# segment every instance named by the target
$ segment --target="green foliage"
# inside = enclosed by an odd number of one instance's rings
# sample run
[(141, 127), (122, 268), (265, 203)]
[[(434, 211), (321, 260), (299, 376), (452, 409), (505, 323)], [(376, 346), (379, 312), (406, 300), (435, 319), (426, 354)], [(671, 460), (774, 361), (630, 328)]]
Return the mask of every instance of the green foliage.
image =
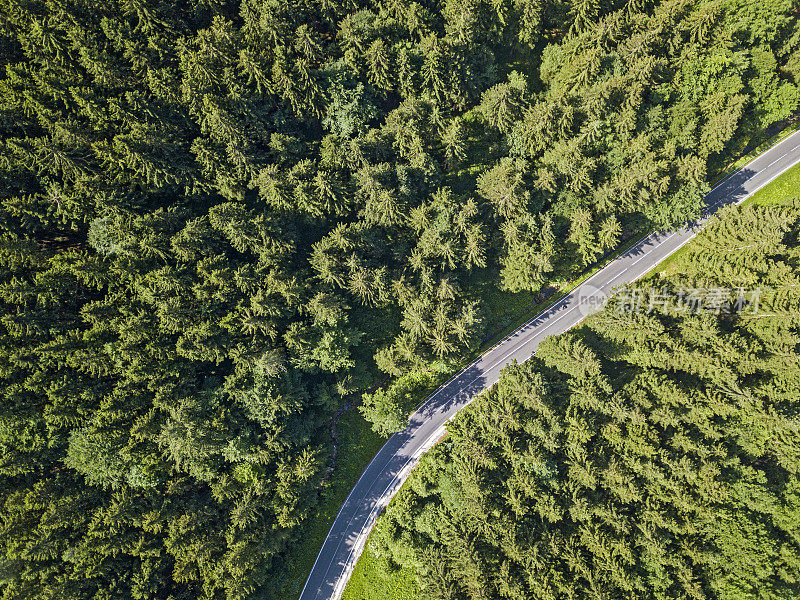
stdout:
[(3, 525), (0, 592), (4, 599), (38, 597), (236, 599), (273, 594), (303, 523), (312, 510), (334, 458), (336, 414), (387, 375), (398, 379), (364, 404), (384, 432), (401, 422), (418, 387), (397, 392), (435, 360), (452, 361), (473, 351), (486, 334), (483, 289), (538, 290), (551, 279), (564, 278), (611, 247), (644, 218), (661, 227), (696, 213), (709, 162), (797, 109), (797, 22), (789, 0), (752, 4), (743, 0), (636, 2), (477, 1), (436, 3), (240, 0), (213, 2), (7, 0), (0, 23), (0, 519)]
[(413, 574), (403, 570), (387, 568), (387, 561), (373, 555), (367, 547), (361, 558), (353, 571), (343, 594), (343, 600), (417, 600), (419, 596), (419, 587)]
[[(798, 250), (800, 200), (784, 206), (728, 209), (702, 232), (671, 276), (630, 286), (579, 329), (545, 340), (532, 361), (507, 368), (499, 382), (452, 420), (448, 438), (426, 456), (388, 508), (371, 539), (372, 552), (391, 568), (417, 573), (422, 598), (595, 598), (602, 597), (742, 599), (795, 597), (800, 589), (800, 451), (797, 416), (800, 393), (800, 308)], [(760, 289), (760, 304), (732, 311), (734, 298), (727, 298), (729, 310), (679, 310), (686, 289), (734, 288)], [(644, 296), (640, 311), (629, 311), (633, 293)]]
[(450, 365), (440, 361), (432, 363), (431, 368), (427, 370), (414, 371), (401, 376), (385, 389), (381, 388), (372, 393), (365, 393), (362, 397), (362, 403), (359, 409), (364, 416), (372, 425), (373, 431), (383, 436), (399, 431), (405, 427), (408, 413), (430, 392), (436, 387), (451, 369)]
[[(323, 126), (339, 138), (352, 138), (354, 134), (366, 132), (369, 124), (377, 118), (378, 112), (374, 103), (374, 99), (362, 82), (356, 81), (347, 82), (348, 67), (340, 61), (334, 64), (335, 68), (331, 69), (335, 78), (329, 89), (330, 99), (327, 108), (326, 116), (322, 121)], [(346, 82), (351, 84), (346, 86)]]

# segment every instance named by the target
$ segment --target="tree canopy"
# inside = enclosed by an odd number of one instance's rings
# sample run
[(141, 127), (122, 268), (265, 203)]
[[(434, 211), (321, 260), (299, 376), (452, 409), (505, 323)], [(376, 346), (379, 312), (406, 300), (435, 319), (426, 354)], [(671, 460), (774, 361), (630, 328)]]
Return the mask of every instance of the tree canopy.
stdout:
[(384, 433), (403, 425), (402, 400), (425, 381), (427, 367), (466, 355), (480, 344), (495, 313), (480, 291), (534, 292), (570, 276), (640, 227), (669, 225), (696, 214), (707, 177), (766, 128), (797, 113), (800, 43), (796, 9), (790, 0), (617, 0), (602, 3), (579, 0), (214, 0), (107, 0), (2, 0), (0, 14), (0, 568), (0, 597), (224, 599), (275, 596), (286, 554), (317, 501), (335, 450), (329, 426), (337, 413), (367, 392), (365, 412)]
[[(800, 243), (800, 201), (781, 208), (731, 209), (709, 226), (677, 264), (672, 275), (637, 283), (615, 296), (603, 310), (577, 329), (544, 341), (531, 361), (506, 368), (499, 382), (458, 415), (448, 428), (449, 436), (423, 460), (387, 510), (370, 542), (383, 557), (417, 572), (427, 597), (445, 599), (622, 598), (784, 599), (800, 592), (800, 447), (798, 428), (800, 388)], [(697, 301), (688, 306), (684, 300), (690, 293)], [(727, 260), (734, 248), (739, 258)]]

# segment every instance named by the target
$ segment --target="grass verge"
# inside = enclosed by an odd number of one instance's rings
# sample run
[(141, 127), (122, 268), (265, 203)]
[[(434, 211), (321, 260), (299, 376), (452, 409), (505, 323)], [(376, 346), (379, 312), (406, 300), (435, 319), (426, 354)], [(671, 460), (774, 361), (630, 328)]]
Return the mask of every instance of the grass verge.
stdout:
[(760, 206), (779, 205), (794, 198), (800, 197), (800, 165), (795, 165), (777, 178), (748, 198), (744, 203), (746, 205), (751, 204)]
[[(760, 206), (775, 206), (780, 205), (792, 199), (800, 197), (800, 165), (796, 165), (785, 172), (745, 200), (741, 206), (755, 205)], [(670, 275), (682, 257), (690, 250), (691, 241), (676, 252), (654, 267), (645, 277), (646, 278), (656, 275)]]
[(285, 572), (286, 578), (280, 587), (281, 596), (288, 599), (298, 598), (306, 579), (312, 568), (317, 555), (338, 512), (352, 488), (369, 462), (385, 442), (385, 438), (374, 433), (359, 411), (349, 410), (342, 413), (337, 423), (339, 441), (338, 458), (336, 467), (324, 490), (320, 501), (313, 513), (307, 520), (299, 542), (295, 544), (292, 551), (287, 555)]
[(385, 560), (378, 559), (367, 546), (353, 572), (341, 600), (422, 600), (421, 593), (414, 573), (402, 568), (387, 569)]

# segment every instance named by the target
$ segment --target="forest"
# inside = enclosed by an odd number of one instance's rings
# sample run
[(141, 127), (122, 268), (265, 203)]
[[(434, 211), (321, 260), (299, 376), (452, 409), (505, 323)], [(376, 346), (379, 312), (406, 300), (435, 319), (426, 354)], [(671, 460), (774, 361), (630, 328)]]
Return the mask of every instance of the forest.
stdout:
[[(655, 281), (639, 282), (611, 299), (605, 310), (570, 332), (545, 340), (532, 361), (507, 367), (500, 381), (459, 414), (449, 428), (449, 436), (425, 457), (393, 501), (369, 542), (388, 570), (399, 565), (417, 573), (426, 598), (438, 600), (595, 598), (746, 600), (796, 598), (800, 592), (800, 278), (800, 200), (784, 206), (730, 209), (706, 229), (690, 252), (680, 257), (672, 274)], [(701, 289), (728, 291), (687, 307), (682, 298)], [(737, 308), (742, 288), (759, 292)], [(635, 291), (645, 297), (635, 311), (629, 301)]]
[[(536, 294), (575, 275), (637, 231), (672, 226), (698, 214), (708, 181), (767, 132), (796, 117), (800, 100), (800, 25), (793, 0), (210, 0), (0, 0), (0, 598), (219, 600), (273, 598), (286, 560), (334, 467), (336, 415), (364, 399), (363, 412), (382, 434), (403, 426), (405, 398), (436, 364), (467, 356), (489, 335), (497, 314), (481, 291)], [(766, 468), (791, 469), (772, 456), (736, 477), (773, 510), (760, 478)], [(782, 340), (761, 342), (788, 361), (788, 332)], [(690, 567), (664, 566), (665, 579)]]

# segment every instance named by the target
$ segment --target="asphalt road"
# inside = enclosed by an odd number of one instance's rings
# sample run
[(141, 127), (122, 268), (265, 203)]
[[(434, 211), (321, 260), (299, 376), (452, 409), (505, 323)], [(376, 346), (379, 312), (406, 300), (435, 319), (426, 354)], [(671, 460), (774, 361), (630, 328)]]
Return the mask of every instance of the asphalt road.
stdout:
[(711, 190), (707, 197), (707, 213), (702, 219), (677, 231), (653, 233), (640, 241), (567, 295), (490, 349), (436, 391), (410, 418), (406, 429), (392, 436), (373, 459), (347, 498), (332, 526), (301, 594), (300, 600), (339, 600), (370, 531), (381, 511), (400, 487), (423, 453), (445, 434), (445, 424), (477, 394), (496, 382), (503, 368), (512, 361), (523, 362), (531, 357), (542, 340), (548, 336), (563, 333), (577, 324), (615, 287), (638, 279), (690, 240), (711, 214), (722, 206), (740, 202), (800, 161), (800, 131), (769, 149)]

